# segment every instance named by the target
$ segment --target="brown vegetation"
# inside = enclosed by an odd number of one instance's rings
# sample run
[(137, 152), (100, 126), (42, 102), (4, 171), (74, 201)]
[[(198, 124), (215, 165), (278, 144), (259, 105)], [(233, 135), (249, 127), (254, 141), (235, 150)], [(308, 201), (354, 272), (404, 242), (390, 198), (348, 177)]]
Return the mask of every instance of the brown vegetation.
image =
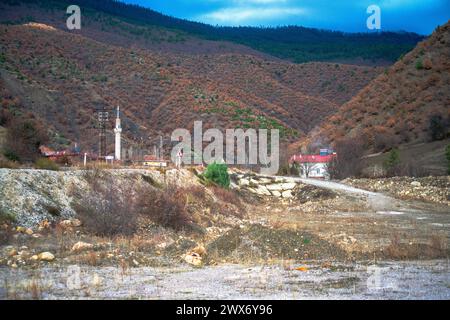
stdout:
[[(448, 106), (450, 89), (450, 65), (448, 61), (450, 54), (450, 23), (438, 28), (429, 38), (418, 44), (416, 48), (402, 58), (384, 74), (379, 76), (348, 102), (343, 105), (338, 111), (310, 134), (303, 144), (323, 138), (335, 142), (345, 136), (361, 136), (365, 144), (365, 149), (371, 149), (375, 152), (386, 151), (403, 143), (443, 139), (449, 136), (450, 122), (450, 115)], [(419, 63), (427, 60), (426, 67)]]
[[(35, 24), (6, 26), (0, 27), (0, 43), (3, 48), (4, 63), (0, 64), (2, 89), (1, 96), (2, 108), (10, 110), (31, 111), (39, 117), (53, 133), (51, 137), (53, 142), (65, 145), (71, 140), (93, 147), (97, 145), (93, 127), (95, 123), (94, 109), (100, 105), (113, 106), (119, 104), (123, 107), (124, 137), (128, 144), (136, 144), (136, 138), (170, 133), (173, 129), (181, 127), (191, 129), (194, 120), (203, 120), (204, 127), (279, 128), (284, 140), (292, 142), (318, 124), (352, 96), (380, 72), (380, 68), (341, 65), (339, 69), (330, 63), (314, 63), (297, 65), (286, 62), (266, 60), (257, 55), (234, 54), (182, 55), (168, 53), (164, 55), (148, 50), (111, 46), (111, 38), (105, 37), (102, 42), (93, 41), (87, 36), (77, 36), (57, 29), (41, 28)], [(345, 86), (345, 91), (339, 90), (339, 85)], [(22, 104), (15, 103), (18, 96)], [(144, 143), (153, 143), (146, 138)], [(317, 91), (316, 86), (324, 88)]]

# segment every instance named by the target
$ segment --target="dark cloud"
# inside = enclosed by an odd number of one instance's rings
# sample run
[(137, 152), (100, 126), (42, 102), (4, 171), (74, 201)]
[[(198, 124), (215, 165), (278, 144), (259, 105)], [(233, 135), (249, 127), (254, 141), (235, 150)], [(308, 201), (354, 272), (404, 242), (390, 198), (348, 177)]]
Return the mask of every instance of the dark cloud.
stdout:
[(240, 25), (263, 26), (295, 25), (352, 32), (363, 32), (368, 31), (366, 27), (366, 20), (369, 15), (365, 12), (368, 6), (374, 4), (381, 7), (382, 29), (386, 31), (412, 31), (424, 34), (430, 34), (437, 25), (445, 24), (450, 17), (450, 1), (446, 0), (357, 0), (341, 0), (337, 1), (319, 0), (169, 0), (125, 0), (125, 2), (138, 4), (172, 16), (208, 23), (214, 25)]

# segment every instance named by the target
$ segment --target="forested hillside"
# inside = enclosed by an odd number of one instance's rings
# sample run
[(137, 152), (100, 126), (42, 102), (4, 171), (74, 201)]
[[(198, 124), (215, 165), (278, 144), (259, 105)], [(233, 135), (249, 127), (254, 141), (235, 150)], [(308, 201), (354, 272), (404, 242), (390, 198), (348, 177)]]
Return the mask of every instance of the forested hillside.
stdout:
[[(294, 26), (287, 26), (275, 28), (237, 27), (216, 27), (205, 24), (179, 19), (164, 15), (149, 9), (112, 0), (80, 0), (76, 3), (83, 8), (108, 14), (114, 17), (121, 17), (124, 21), (141, 26), (130, 31), (136, 35), (144, 35), (148, 33), (146, 26), (161, 27), (177, 32), (177, 36), (173, 37), (170, 41), (182, 41), (188, 36), (194, 36), (204, 39), (218, 41), (229, 41), (248, 46), (256, 50), (281, 58), (291, 60), (298, 63), (312, 61), (357, 61), (364, 60), (368, 63), (383, 63), (396, 61), (400, 55), (405, 53), (412, 49), (423, 37), (413, 33), (395, 33), (391, 32), (371, 33), (347, 33)], [(54, 11), (59, 9), (63, 11), (72, 2), (65, 0), (26, 0), (22, 1), (8, 0), (4, 4), (15, 6), (20, 4), (37, 5), (47, 10)], [(33, 15), (23, 16), (21, 21), (35, 19)], [(9, 23), (16, 23), (17, 19), (11, 19)], [(118, 22), (110, 21), (113, 25)]]
[(345, 138), (351, 138), (359, 140), (365, 144), (367, 150), (372, 150), (376, 152), (388, 150), (401, 144), (413, 142), (425, 142), (444, 139), (450, 135), (450, 22), (441, 27), (438, 27), (428, 39), (418, 44), (414, 50), (404, 56), (394, 65), (379, 76), (336, 112), (313, 131), (305, 142), (335, 142)]

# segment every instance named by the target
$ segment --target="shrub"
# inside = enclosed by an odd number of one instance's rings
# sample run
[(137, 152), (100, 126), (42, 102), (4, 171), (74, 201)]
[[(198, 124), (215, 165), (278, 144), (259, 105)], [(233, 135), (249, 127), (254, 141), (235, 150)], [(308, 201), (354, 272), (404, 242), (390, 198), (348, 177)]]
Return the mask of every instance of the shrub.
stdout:
[(233, 205), (240, 211), (242, 211), (244, 208), (243, 204), (239, 195), (236, 191), (227, 189), (225, 189), (218, 187), (213, 188), (213, 190), (214, 194), (222, 201)]
[(398, 144), (398, 138), (391, 134), (387, 132), (379, 132), (374, 134), (373, 148), (375, 152), (382, 152), (391, 150), (394, 146)]
[(15, 118), (8, 122), (5, 146), (5, 155), (9, 160), (16, 161), (34, 161), (38, 158), (40, 153), (39, 148), (42, 145), (48, 142), (48, 136), (46, 130), (39, 123), (32, 119)]
[(329, 175), (331, 179), (343, 179), (351, 176), (355, 177), (360, 175), (362, 170), (362, 162), (361, 158), (364, 152), (364, 148), (360, 138), (356, 138), (352, 139), (351, 138), (338, 141), (335, 145), (335, 149), (337, 156), (327, 166), (327, 170)]
[(109, 181), (109, 179), (103, 179), (103, 183), (99, 182), (90, 185), (90, 190), (86, 191), (76, 197), (77, 199), (73, 204), (74, 208), (87, 231), (91, 232), (99, 236), (114, 236), (121, 235), (128, 236), (133, 234), (138, 230), (137, 216), (136, 197), (132, 191), (124, 186), (118, 186), (114, 185), (114, 181)]
[(183, 189), (175, 187), (169, 187), (161, 191), (149, 188), (142, 190), (139, 194), (139, 198), (137, 202), (140, 209), (139, 210), (142, 215), (147, 217), (156, 224), (178, 230), (182, 229), (187, 226), (190, 222), (186, 208), (187, 198), (187, 192)]
[(36, 160), (34, 167), (37, 169), (47, 170), (58, 171), (59, 169), (59, 168), (58, 164), (51, 160), (47, 158), (38, 158), (40, 159)]
[(228, 172), (228, 168), (226, 164), (222, 164), (214, 163), (213, 164), (209, 164), (203, 176), (206, 180), (222, 187), (227, 188), (230, 186), (230, 178)]
[(4, 160), (0, 159), (0, 168), (14, 169), (18, 169), (20, 167), (18, 163), (14, 161), (6, 160)]
[(421, 58), (417, 60), (415, 66), (417, 70), (421, 70), (425, 67), (423, 67), (423, 62)]
[(1, 208), (0, 209), (0, 224), (7, 223), (11, 223), (16, 221), (16, 218), (14, 214)]
[(431, 138), (432, 141), (441, 140), (445, 138), (446, 138), (449, 125), (446, 122), (441, 115), (437, 114), (430, 116), (429, 121), (429, 127)]
[(401, 167), (400, 166), (401, 162), (399, 153), (398, 149), (392, 149), (389, 153), (387, 158), (384, 162), (384, 167), (388, 176), (395, 176), (400, 174)]
[(5, 151), (3, 155), (9, 160), (15, 162), (21, 161), (20, 160), (19, 156), (12, 151), (10, 150), (6, 150), (8, 151)]

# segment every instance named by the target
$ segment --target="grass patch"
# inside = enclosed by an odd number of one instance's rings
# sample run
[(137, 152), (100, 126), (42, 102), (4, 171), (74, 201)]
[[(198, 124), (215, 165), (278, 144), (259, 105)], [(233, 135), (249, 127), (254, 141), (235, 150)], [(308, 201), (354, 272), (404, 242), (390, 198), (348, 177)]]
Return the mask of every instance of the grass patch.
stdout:
[(48, 170), (55, 171), (59, 171), (60, 168), (59, 167), (55, 162), (49, 159), (45, 158), (40, 158), (35, 162), (34, 167), (37, 169)]

